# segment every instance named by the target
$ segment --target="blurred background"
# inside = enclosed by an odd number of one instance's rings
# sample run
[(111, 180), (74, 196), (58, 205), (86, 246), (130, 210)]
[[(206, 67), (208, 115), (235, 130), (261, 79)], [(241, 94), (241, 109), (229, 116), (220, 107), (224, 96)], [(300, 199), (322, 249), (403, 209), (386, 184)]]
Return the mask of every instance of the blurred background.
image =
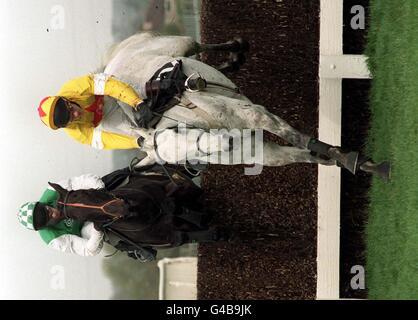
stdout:
[[(44, 96), (56, 94), (64, 82), (99, 69), (106, 51), (116, 43), (141, 30), (153, 30), (165, 34), (188, 35), (199, 41), (200, 0), (75, 0), (71, 1), (47, 0), (1, 0), (0, 5), (0, 38), (3, 45), (0, 52), (2, 113), (0, 118), (2, 182), (0, 186), (1, 207), (0, 220), (0, 299), (158, 299), (159, 274), (157, 262), (142, 264), (118, 253), (110, 257), (103, 257), (114, 252), (113, 248), (105, 248), (100, 256), (88, 258), (56, 252), (45, 245), (37, 233), (26, 230), (17, 222), (16, 215), (21, 204), (30, 201), (37, 201), (47, 186), (48, 181), (56, 182), (62, 179), (87, 173), (104, 175), (118, 168), (126, 167), (135, 155), (136, 151), (99, 151), (71, 140), (63, 132), (50, 130), (40, 122), (36, 109)], [(160, 251), (157, 258), (187, 256), (196, 256), (196, 246), (188, 246), (180, 248)]]

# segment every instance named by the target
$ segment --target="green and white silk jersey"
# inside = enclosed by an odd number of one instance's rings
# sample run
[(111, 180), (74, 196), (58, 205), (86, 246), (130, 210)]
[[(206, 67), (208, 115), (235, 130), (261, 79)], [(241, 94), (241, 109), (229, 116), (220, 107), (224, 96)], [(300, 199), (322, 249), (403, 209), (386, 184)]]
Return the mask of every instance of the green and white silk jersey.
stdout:
[[(42, 229), (38, 231), (42, 239), (48, 244), (53, 240), (63, 235), (68, 234), (72, 234), (77, 236), (81, 236), (81, 232), (82, 224), (69, 218), (61, 221), (57, 224), (53, 226)], [(56, 207), (56, 202), (58, 199), (59, 194), (55, 190), (50, 187), (44, 192), (39, 201), (41, 203), (45, 204), (49, 206)]]
[[(99, 231), (95, 230), (93, 223), (87, 222), (83, 224), (72, 219), (66, 219), (61, 221), (56, 225), (45, 228), (38, 231), (41, 237), (49, 247), (53, 248), (62, 252), (74, 253), (83, 256), (93, 256), (100, 252), (103, 245), (103, 233)], [(94, 189), (104, 188), (104, 184), (100, 177), (91, 174), (87, 174), (58, 182), (60, 186), (67, 190)], [(50, 206), (55, 207), (59, 195), (52, 187), (48, 187), (44, 192), (39, 201), (40, 202)]]

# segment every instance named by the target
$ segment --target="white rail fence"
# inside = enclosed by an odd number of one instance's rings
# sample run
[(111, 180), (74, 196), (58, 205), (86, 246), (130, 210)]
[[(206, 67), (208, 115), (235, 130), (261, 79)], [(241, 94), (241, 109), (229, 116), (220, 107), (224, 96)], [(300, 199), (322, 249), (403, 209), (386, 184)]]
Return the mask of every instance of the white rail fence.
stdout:
[(159, 300), (197, 300), (197, 257), (182, 257), (180, 258), (164, 258), (158, 262), (158, 266), (160, 274), (159, 287)]
[[(320, 9), (320, 34), (319, 101), (319, 139), (333, 145), (341, 145), (341, 107), (342, 79), (349, 78), (367, 79), (371, 77), (365, 62), (366, 58), (361, 55), (343, 55), (343, 0), (321, 0)], [(317, 250), (317, 299), (339, 299), (340, 237), (340, 197), (341, 183), (340, 168), (334, 167), (319, 166), (318, 173), (318, 227)]]

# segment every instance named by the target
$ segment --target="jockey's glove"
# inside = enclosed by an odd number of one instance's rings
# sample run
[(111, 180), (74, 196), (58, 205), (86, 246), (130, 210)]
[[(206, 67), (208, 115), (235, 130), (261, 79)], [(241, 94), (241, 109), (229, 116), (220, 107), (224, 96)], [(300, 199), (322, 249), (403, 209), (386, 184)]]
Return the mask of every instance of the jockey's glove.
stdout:
[(95, 230), (98, 231), (103, 232), (104, 230), (103, 226), (104, 224), (103, 222), (99, 222), (97, 221), (93, 223), (94, 227)]
[(138, 127), (147, 129), (149, 128), (149, 124), (153, 117), (153, 113), (150, 107), (149, 101), (146, 99), (140, 103), (135, 107), (133, 112), (135, 123), (136, 123)]

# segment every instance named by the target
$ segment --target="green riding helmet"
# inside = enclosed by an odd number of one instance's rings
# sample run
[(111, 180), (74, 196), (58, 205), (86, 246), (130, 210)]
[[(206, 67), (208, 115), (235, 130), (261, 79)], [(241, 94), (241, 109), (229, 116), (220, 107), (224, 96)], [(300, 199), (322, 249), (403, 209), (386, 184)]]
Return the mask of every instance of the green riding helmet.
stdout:
[(39, 202), (28, 202), (21, 206), (18, 213), (18, 221), (25, 227), (31, 230), (35, 230), (36, 231), (46, 226), (48, 219), (48, 214), (45, 205)]

